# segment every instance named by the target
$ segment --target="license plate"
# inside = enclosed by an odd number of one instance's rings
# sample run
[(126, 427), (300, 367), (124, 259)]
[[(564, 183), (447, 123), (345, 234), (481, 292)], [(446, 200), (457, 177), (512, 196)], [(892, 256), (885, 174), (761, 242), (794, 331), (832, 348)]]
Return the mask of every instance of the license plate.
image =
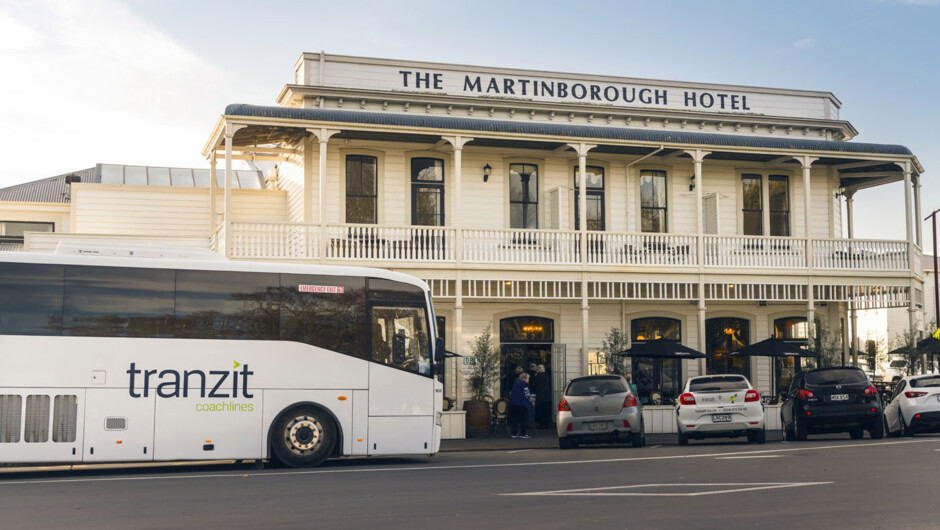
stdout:
[(607, 427), (607, 422), (591, 422), (593, 423), (589, 423), (589, 429), (592, 430), (605, 430)]
[(832, 394), (830, 397), (830, 401), (848, 401), (850, 395), (846, 394)]
[(730, 422), (731, 420), (731, 415), (729, 414), (713, 414), (712, 417), (712, 421), (715, 422)]

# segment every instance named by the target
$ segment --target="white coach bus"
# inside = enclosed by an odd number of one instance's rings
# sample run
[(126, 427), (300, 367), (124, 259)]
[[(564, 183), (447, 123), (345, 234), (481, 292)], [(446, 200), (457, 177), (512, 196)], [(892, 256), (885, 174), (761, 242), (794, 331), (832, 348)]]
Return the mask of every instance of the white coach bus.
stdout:
[(426, 284), (407, 275), (375, 269), (265, 263), (230, 262), (208, 253), (195, 259), (168, 251), (61, 248), (54, 254), (0, 253), (0, 463), (70, 463), (273, 458), (289, 466), (314, 466), (335, 455), (436, 454), (441, 441), (443, 342), (436, 338), (434, 311)]

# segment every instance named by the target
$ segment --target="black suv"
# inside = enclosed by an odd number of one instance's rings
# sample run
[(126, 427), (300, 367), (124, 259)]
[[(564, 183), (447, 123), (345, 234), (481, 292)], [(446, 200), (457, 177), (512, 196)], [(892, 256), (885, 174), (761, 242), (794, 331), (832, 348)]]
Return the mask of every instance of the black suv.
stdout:
[(817, 369), (799, 373), (791, 383), (781, 408), (781, 420), (786, 440), (805, 440), (809, 433), (849, 432), (852, 439), (861, 439), (867, 429), (872, 439), (881, 439), (884, 435), (883, 408), (876, 388), (861, 369), (853, 367), (834, 367)]

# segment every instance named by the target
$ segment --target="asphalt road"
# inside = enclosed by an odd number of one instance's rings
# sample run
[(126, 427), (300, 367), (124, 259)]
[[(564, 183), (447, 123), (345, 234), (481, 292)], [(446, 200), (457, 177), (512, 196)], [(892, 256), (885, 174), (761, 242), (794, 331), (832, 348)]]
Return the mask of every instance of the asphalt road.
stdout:
[(0, 474), (0, 528), (331, 528), (517, 528), (521, 529), (576, 528), (847, 528), (934, 529), (940, 527), (940, 436), (918, 436), (912, 439), (850, 440), (847, 436), (835, 435), (792, 443), (780, 442), (757, 446), (738, 440), (694, 442), (689, 446), (601, 447), (565, 451), (542, 449), (443, 453), (434, 457), (341, 459), (312, 470), (270, 469), (258, 470), (235, 464)]

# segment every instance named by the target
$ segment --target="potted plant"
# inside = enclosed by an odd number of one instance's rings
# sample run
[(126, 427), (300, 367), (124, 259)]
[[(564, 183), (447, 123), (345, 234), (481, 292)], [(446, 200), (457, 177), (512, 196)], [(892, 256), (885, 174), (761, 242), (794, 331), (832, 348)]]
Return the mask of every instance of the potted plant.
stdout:
[(501, 362), (499, 348), (494, 344), (491, 325), (487, 325), (483, 332), (468, 343), (470, 354), (467, 358), (468, 364), (467, 375), (473, 394), (472, 399), (464, 402), (464, 408), (467, 412), (467, 434), (472, 436), (490, 432), (491, 426), (491, 415), (490, 402), (486, 401), (487, 392), (495, 383), (499, 377)]

